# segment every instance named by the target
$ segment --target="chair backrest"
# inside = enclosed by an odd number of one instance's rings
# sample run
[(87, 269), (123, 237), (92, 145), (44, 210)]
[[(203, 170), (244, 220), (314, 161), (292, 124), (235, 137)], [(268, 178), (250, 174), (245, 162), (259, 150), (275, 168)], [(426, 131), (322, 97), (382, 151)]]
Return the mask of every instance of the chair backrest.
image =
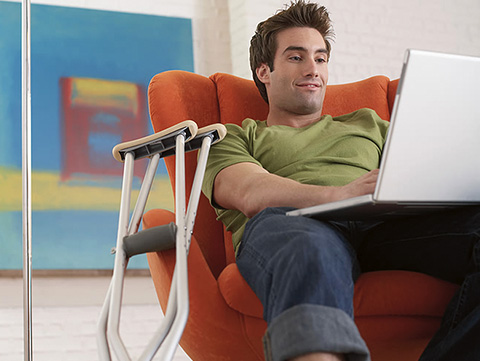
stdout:
[[(208, 78), (200, 75), (181, 71), (171, 71), (156, 75), (151, 81), (148, 91), (150, 114), (153, 127), (156, 132), (187, 119), (194, 120), (201, 127), (218, 122), (240, 124), (245, 118), (266, 119), (268, 106), (261, 97), (253, 81), (222, 73), (214, 74)], [(353, 83), (327, 86), (323, 113), (335, 116), (345, 114), (365, 107), (373, 109), (384, 119), (389, 120), (397, 83), (383, 76), (377, 76)], [(218, 276), (226, 264), (234, 261), (233, 249), (230, 236), (224, 232), (222, 224), (216, 220), (216, 214), (206, 198), (202, 194), (197, 215), (194, 232), (197, 241), (214, 275)], [(196, 153), (188, 153), (186, 157), (186, 182), (188, 199), (196, 164)], [(174, 159), (171, 157), (164, 160), (172, 183), (175, 178)]]
[[(390, 110), (387, 98), (390, 80), (386, 77), (382, 76), (376, 76), (358, 82), (338, 85), (329, 85), (327, 88), (323, 110), (323, 114), (328, 114), (335, 116), (346, 114), (362, 108), (370, 108), (375, 110), (382, 119), (389, 119), (390, 115)], [(211, 76), (210, 79), (216, 84), (219, 107), (220, 122), (240, 124), (247, 117), (255, 119), (266, 119), (268, 112), (268, 106), (261, 97), (253, 81), (236, 77), (228, 74), (218, 73)]]

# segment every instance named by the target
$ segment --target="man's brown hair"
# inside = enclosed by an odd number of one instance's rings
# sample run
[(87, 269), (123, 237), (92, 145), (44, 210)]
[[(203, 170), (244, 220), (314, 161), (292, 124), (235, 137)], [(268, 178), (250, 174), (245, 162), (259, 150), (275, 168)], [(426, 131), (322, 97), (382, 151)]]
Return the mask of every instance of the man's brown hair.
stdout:
[(268, 104), (268, 98), (265, 85), (259, 80), (256, 74), (256, 70), (263, 63), (267, 64), (272, 72), (274, 69), (274, 59), (277, 48), (276, 35), (281, 31), (289, 28), (300, 27), (304, 27), (313, 28), (320, 32), (325, 41), (329, 58), (330, 56), (331, 46), (330, 42), (334, 37), (334, 33), (330, 18), (326, 8), (314, 3), (308, 3), (304, 0), (298, 0), (293, 2), (287, 7), (266, 20), (258, 24), (256, 31), (250, 42), (250, 65), (255, 83), (263, 98)]

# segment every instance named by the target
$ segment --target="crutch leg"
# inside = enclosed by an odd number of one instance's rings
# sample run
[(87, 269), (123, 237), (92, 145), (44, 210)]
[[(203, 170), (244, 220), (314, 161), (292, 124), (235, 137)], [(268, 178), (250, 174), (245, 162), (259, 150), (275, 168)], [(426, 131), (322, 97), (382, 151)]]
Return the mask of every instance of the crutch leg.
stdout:
[(133, 175), (133, 167), (134, 157), (133, 153), (127, 153), (125, 159), (125, 170), (122, 185), (122, 196), (121, 200), (115, 259), (110, 298), (110, 304), (107, 325), (107, 338), (117, 358), (121, 361), (129, 361), (130, 359), (128, 352), (119, 334), (119, 327), (121, 307), (123, 292), (124, 277), (128, 261), (122, 244), (124, 238), (127, 234), (128, 226), (131, 190)]
[[(122, 185), (122, 193), (117, 238), (117, 242), (114, 272), (112, 279), (98, 323), (97, 332), (98, 349), (100, 360), (111, 361), (110, 347), (120, 360), (130, 360), (129, 355), (119, 335), (119, 325), (124, 277), (129, 255), (125, 252), (123, 240), (137, 231), (144, 209), (161, 153), (165, 153), (175, 146), (175, 139), (179, 133), (189, 140), (196, 136), (197, 126), (193, 121), (186, 121), (161, 132), (133, 141), (120, 144), (113, 149), (113, 154), (116, 159), (124, 163), (124, 175)], [(149, 156), (151, 158), (144, 181), (138, 197), (130, 224), (128, 224), (128, 220), (134, 160)]]
[[(176, 299), (178, 304), (175, 308), (176, 312), (174, 322), (169, 333), (166, 337), (158, 352), (159, 355), (162, 360), (171, 360), (173, 356), (186, 324), (188, 317), (189, 308), (188, 291), (188, 278), (187, 259), (194, 223), (202, 186), (208, 154), (211, 144), (224, 138), (226, 132), (224, 126), (220, 124), (199, 129), (196, 137), (189, 143), (191, 147), (196, 149), (200, 146), (200, 151), (190, 197), (187, 211), (185, 212), (184, 166), (183, 149), (177, 149), (176, 168), (176, 211), (178, 229), (182, 228), (182, 233), (177, 232), (177, 242), (175, 271), (176, 273), (172, 279), (172, 284), (169, 299), (176, 294), (171, 291), (176, 289), (177, 293)], [(180, 195), (179, 191), (184, 191)]]

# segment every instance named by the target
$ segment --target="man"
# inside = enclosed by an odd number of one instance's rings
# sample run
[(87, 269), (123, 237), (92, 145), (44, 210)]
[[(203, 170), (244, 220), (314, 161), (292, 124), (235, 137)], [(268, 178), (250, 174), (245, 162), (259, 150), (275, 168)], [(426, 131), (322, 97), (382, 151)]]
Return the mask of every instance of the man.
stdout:
[[(284, 361), (345, 360), (369, 360), (368, 350), (353, 321), (353, 284), (361, 269), (406, 269), (423, 272), (461, 283), (468, 273), (469, 284), (480, 285), (480, 217), (478, 211), (468, 210), (394, 222), (322, 222), (304, 217), (285, 217), (286, 210), (372, 193), (377, 180), (379, 162), (388, 124), (371, 110), (365, 109), (339, 117), (320, 116), (328, 78), (328, 63), (331, 47), (329, 42), (333, 34), (329, 17), (325, 8), (300, 0), (259, 25), (251, 43), (250, 55), (253, 75), (260, 92), (269, 105), (267, 121), (244, 120), (242, 127), (229, 124), (226, 139), (211, 148), (203, 190), (217, 210), (219, 217), (232, 232), (239, 270), (262, 302), (268, 327), (264, 340), (266, 360)], [(479, 309), (454, 335), (461, 335), (464, 343), (462, 347), (442, 336), (441, 342), (447, 341), (449, 351), (466, 348), (471, 351), (469, 340), (478, 331)], [(422, 360), (439, 360), (444, 357), (434, 342), (426, 351)], [(472, 298), (471, 288), (464, 287), (462, 297)], [(439, 257), (435, 250), (440, 247), (451, 257)], [(418, 249), (423, 249), (421, 258), (414, 256)], [(451, 328), (450, 318), (445, 321), (445, 328)], [(458, 235), (453, 246), (451, 233)], [(413, 235), (423, 241), (412, 240)]]

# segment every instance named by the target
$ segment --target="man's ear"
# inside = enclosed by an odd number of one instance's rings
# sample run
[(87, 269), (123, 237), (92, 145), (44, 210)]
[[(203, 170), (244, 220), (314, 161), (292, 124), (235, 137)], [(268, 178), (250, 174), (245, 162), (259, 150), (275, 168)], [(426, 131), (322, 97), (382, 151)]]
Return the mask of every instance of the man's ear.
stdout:
[(270, 72), (271, 74), (270, 68), (267, 64), (263, 63), (256, 69), (256, 74), (258, 78), (262, 83), (267, 84), (270, 82)]

